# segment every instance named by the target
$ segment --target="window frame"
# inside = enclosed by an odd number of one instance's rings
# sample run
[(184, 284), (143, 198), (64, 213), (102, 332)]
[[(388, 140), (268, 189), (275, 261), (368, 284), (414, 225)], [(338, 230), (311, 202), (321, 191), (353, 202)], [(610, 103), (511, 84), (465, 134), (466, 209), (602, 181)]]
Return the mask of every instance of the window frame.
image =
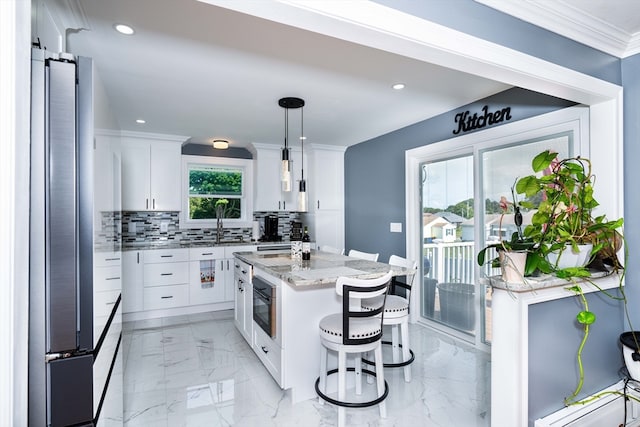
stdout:
[[(511, 123), (418, 147), (405, 152), (405, 165), (406, 199), (405, 210), (407, 229), (406, 252), (409, 259), (422, 259), (421, 231), (419, 227), (421, 220), (422, 199), (419, 186), (420, 167), (422, 163), (467, 155), (473, 155), (475, 212), (483, 212), (483, 203), (477, 196), (483, 193), (480, 187), (482, 183), (482, 152), (492, 148), (504, 147), (571, 130), (574, 136), (573, 154), (590, 157), (594, 150), (591, 142), (592, 132), (589, 116), (590, 111), (588, 107), (578, 106), (564, 109)], [(612, 177), (604, 171), (611, 167), (612, 157), (592, 159), (594, 173), (599, 173), (600, 187), (606, 188)], [(446, 328), (442, 330), (484, 350), (488, 350), (488, 346), (482, 342), (481, 322), (476, 322), (476, 330), (473, 338)], [(616, 204), (610, 203), (613, 199), (597, 195), (598, 200), (603, 200), (599, 210), (611, 217), (620, 217)], [(419, 318), (420, 308), (418, 304), (422, 297), (420, 286), (416, 286), (417, 298), (413, 297), (411, 303), (412, 322), (425, 321)], [(480, 250), (484, 237), (482, 227), (474, 227), (475, 254)], [(479, 277), (479, 267), (475, 265), (475, 277)], [(432, 321), (429, 326), (440, 329)], [(623, 194), (619, 194), (613, 200), (621, 198)], [(485, 220), (481, 216), (479, 224)]]
[(216, 219), (189, 219), (189, 172), (191, 167), (196, 166), (230, 168), (239, 169), (242, 173), (242, 184), (241, 211), (240, 218), (235, 219), (226, 217), (223, 221), (223, 226), (227, 228), (232, 227), (236, 228), (245, 227), (251, 227), (253, 219), (253, 159), (244, 159), (206, 156), (182, 155), (182, 165), (181, 202), (182, 208), (180, 216), (180, 228), (215, 228), (217, 223)]

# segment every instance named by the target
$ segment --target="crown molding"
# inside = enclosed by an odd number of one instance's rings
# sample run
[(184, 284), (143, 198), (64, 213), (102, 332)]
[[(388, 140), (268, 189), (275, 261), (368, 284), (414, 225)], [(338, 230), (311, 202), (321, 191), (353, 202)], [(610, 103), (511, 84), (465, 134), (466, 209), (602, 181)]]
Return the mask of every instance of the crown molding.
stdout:
[(624, 58), (640, 52), (640, 33), (632, 34), (581, 10), (565, 3), (560, 0), (553, 1), (527, 0), (514, 1), (500, 0), (474, 0), (477, 2), (568, 38), (617, 57)]

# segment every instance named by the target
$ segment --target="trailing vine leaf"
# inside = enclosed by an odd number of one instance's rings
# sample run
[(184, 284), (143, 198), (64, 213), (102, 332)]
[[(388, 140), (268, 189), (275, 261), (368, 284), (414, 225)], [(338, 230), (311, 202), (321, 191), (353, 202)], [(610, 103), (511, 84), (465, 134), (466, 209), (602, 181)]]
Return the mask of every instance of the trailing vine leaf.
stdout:
[(589, 311), (582, 311), (578, 313), (576, 317), (578, 322), (585, 325), (590, 325), (594, 323), (596, 319), (596, 317), (594, 313)]

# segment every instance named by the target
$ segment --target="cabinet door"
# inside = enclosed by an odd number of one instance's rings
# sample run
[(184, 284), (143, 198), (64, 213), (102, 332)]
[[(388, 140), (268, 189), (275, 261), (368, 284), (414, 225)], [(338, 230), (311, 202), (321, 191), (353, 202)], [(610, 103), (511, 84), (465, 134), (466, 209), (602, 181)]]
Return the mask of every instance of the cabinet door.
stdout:
[(291, 187), (292, 191), (286, 192), (281, 191), (281, 183), (280, 179), (281, 167), (281, 148), (256, 148), (255, 170), (254, 179), (254, 210), (259, 211), (292, 211), (296, 209), (296, 204), (298, 189), (298, 183), (295, 179), (299, 179), (300, 173), (300, 161), (294, 160), (300, 158), (299, 150), (291, 150), (291, 154), (290, 159), (294, 159), (291, 164), (292, 172), (292, 183)]
[(224, 301), (230, 302), (234, 300), (235, 285), (234, 276), (234, 258), (228, 258), (224, 260), (224, 282), (225, 294)]
[(234, 292), (235, 296), (234, 309), (234, 318), (235, 324), (238, 330), (244, 335), (244, 321), (245, 317), (244, 313), (245, 309), (245, 283), (243, 278), (239, 275), (235, 275), (234, 280)]
[(313, 214), (310, 220), (314, 226), (315, 240), (317, 247), (324, 245), (328, 245), (337, 248), (344, 248), (344, 212), (341, 210), (319, 210)]
[(338, 209), (342, 209), (344, 204), (344, 152), (325, 149), (314, 149), (312, 155), (312, 180), (309, 184), (313, 198), (310, 202), (314, 206), (309, 206), (310, 210)]
[(225, 278), (225, 272), (222, 268), (225, 264), (223, 259), (209, 259), (207, 260), (198, 260), (190, 262), (189, 299), (190, 305), (195, 305), (211, 303), (218, 303), (225, 300), (226, 287)]
[(127, 251), (122, 253), (122, 296), (123, 312), (126, 313), (141, 311), (143, 310), (143, 251)]
[(181, 149), (179, 144), (174, 143), (152, 142), (150, 156), (150, 205), (149, 209), (153, 210), (168, 211), (181, 211)]
[(121, 149), (122, 155), (122, 209), (127, 211), (151, 210), (150, 199), (150, 151), (149, 142), (127, 139), (123, 141)]

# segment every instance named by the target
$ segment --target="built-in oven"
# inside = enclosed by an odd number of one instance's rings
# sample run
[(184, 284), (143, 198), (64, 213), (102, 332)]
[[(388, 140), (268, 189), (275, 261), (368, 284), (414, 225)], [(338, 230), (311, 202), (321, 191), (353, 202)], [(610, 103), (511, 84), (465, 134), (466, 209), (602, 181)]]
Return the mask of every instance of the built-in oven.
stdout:
[(253, 318), (256, 324), (273, 339), (276, 339), (278, 332), (278, 321), (277, 286), (259, 276), (254, 275), (253, 280)]

